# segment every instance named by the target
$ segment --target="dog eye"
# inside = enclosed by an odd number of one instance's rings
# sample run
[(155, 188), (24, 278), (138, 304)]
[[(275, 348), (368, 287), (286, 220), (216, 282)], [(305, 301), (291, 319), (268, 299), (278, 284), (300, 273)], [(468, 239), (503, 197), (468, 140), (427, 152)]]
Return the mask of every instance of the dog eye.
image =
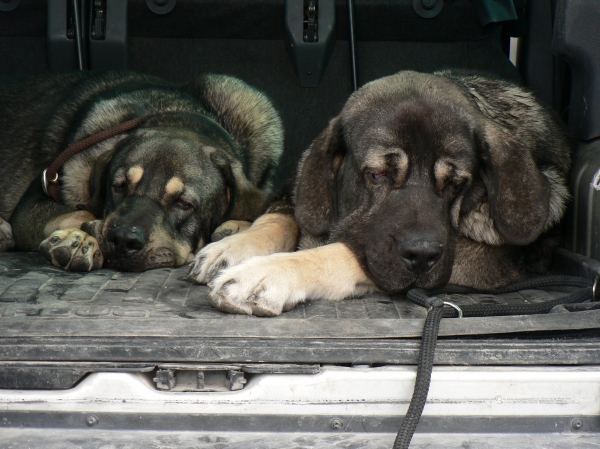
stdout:
[(371, 183), (376, 184), (381, 184), (387, 181), (387, 174), (386, 170), (381, 172), (366, 172), (367, 177)]
[(125, 183), (127, 182), (121, 182), (113, 184), (112, 188), (113, 192), (118, 193), (122, 193), (125, 189), (127, 184)]
[(174, 205), (180, 209), (184, 210), (188, 210), (192, 208), (192, 204), (186, 201), (180, 197), (180, 198), (177, 199)]
[(446, 190), (449, 192), (454, 195), (458, 193), (462, 187), (462, 183), (457, 181), (450, 181), (446, 186)]

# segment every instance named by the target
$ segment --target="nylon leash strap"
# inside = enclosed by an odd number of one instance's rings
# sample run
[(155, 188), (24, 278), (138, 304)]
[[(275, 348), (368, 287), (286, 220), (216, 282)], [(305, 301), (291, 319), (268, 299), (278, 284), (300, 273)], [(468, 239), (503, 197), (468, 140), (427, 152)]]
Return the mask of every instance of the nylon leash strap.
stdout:
[[(548, 276), (521, 281), (500, 289), (488, 291), (480, 291), (451, 286), (447, 288), (431, 292), (427, 292), (421, 289), (412, 289), (406, 294), (409, 300), (428, 309), (428, 313), (425, 322), (419, 356), (416, 380), (412, 398), (400, 429), (394, 443), (393, 449), (408, 449), (411, 440), (420, 419), (427, 398), (431, 377), (437, 339), (442, 318), (449, 317), (480, 317), (540, 314), (547, 313), (554, 307), (558, 305), (581, 303), (589, 299), (595, 300), (596, 287), (598, 282), (598, 278), (593, 281), (582, 277), (566, 276)], [(438, 295), (452, 293), (503, 294), (516, 292), (522, 290), (557, 286), (578, 287), (578, 290), (566, 296), (549, 301), (539, 303), (517, 304), (501, 304), (485, 305), (477, 304), (458, 306), (452, 303), (443, 301)]]

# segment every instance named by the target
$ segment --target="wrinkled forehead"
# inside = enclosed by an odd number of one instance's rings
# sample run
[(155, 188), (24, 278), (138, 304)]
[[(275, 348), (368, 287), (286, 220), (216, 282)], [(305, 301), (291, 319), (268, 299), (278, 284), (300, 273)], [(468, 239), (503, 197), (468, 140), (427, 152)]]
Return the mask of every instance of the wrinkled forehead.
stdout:
[(177, 176), (181, 178), (197, 178), (216, 170), (210, 160), (210, 153), (216, 151), (208, 139), (204, 140), (193, 133), (167, 133), (151, 130), (145, 130), (139, 135), (134, 137), (125, 143), (111, 163), (113, 176), (125, 178), (131, 167), (143, 167), (145, 179), (152, 177), (161, 178)]
[(346, 137), (346, 144), (350, 147), (354, 158), (363, 166), (380, 167), (394, 165), (405, 170), (413, 164), (433, 169), (436, 161), (442, 159), (447, 163), (465, 164), (472, 159), (475, 151), (474, 130), (475, 126), (466, 114), (449, 106), (422, 101), (409, 101), (396, 104), (390, 101), (384, 104), (388, 107), (376, 109), (369, 117), (359, 117), (355, 120), (349, 120), (347, 125), (353, 130)]
[(389, 97), (373, 99), (369, 103), (370, 107), (361, 109), (343, 117), (344, 132), (350, 139), (359, 143), (364, 140), (377, 141), (386, 144), (418, 138), (439, 138), (449, 134), (468, 134), (474, 127), (474, 119), (467, 110), (451, 103), (421, 98), (397, 99)]

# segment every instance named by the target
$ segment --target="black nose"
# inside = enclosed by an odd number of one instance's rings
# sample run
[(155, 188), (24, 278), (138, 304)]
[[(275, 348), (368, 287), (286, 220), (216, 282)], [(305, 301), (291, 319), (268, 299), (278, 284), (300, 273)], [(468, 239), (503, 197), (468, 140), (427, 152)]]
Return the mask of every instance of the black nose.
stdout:
[(113, 245), (114, 245), (116, 251), (122, 255), (129, 257), (133, 255), (144, 248), (145, 244), (145, 239), (141, 230), (134, 226), (121, 226), (110, 230), (107, 234), (107, 241)]
[(432, 269), (442, 256), (444, 251), (443, 245), (438, 242), (422, 241), (413, 241), (403, 242), (399, 247), (399, 252), (402, 259), (410, 270), (416, 273), (425, 273)]

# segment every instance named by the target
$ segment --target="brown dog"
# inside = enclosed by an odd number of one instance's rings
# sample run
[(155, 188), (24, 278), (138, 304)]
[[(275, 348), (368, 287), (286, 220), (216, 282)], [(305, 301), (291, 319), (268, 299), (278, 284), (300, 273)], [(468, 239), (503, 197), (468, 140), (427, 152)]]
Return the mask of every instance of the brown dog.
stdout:
[[(0, 217), (9, 218), (11, 227), (0, 219), (0, 249), (39, 250), (53, 263), (68, 270), (87, 271), (105, 266), (128, 271), (140, 271), (163, 266), (179, 266), (190, 262), (193, 254), (210, 240), (214, 230), (228, 220), (252, 221), (263, 212), (273, 184), (273, 176), (283, 150), (283, 129), (277, 112), (267, 97), (238, 79), (219, 75), (205, 75), (185, 85), (175, 85), (151, 76), (131, 72), (79, 73), (40, 76), (4, 81), (0, 88), (0, 115), (3, 119), (0, 146), (3, 151), (3, 163), (0, 167)], [(237, 232), (241, 223), (231, 221), (216, 233)], [(64, 159), (64, 149), (79, 150)]]
[[(260, 248), (259, 227), (282, 215), (263, 215), (251, 229), (204, 249), (197, 258), (194, 273), (198, 282), (210, 282), (212, 301), (218, 308), (232, 312), (274, 316), (308, 298), (341, 299), (379, 289), (393, 294), (413, 287), (432, 288), (450, 283), (483, 289), (497, 287), (521, 278), (527, 263), (525, 253), (549, 253), (548, 239), (540, 238), (561, 220), (569, 196), (564, 182), (570, 166), (570, 149), (563, 131), (529, 93), (513, 84), (474, 76), (460, 76), (445, 72), (433, 74), (402, 72), (367, 84), (351, 97), (341, 112), (309, 148), (301, 162), (295, 192), (295, 217), (302, 231), (299, 252), (243, 260), (251, 255), (269, 253), (272, 247)], [(276, 230), (262, 233), (269, 241), (286, 240), (277, 250), (288, 249), (296, 236), (291, 226), (286, 234)], [(214, 267), (230, 266), (219, 273)]]

